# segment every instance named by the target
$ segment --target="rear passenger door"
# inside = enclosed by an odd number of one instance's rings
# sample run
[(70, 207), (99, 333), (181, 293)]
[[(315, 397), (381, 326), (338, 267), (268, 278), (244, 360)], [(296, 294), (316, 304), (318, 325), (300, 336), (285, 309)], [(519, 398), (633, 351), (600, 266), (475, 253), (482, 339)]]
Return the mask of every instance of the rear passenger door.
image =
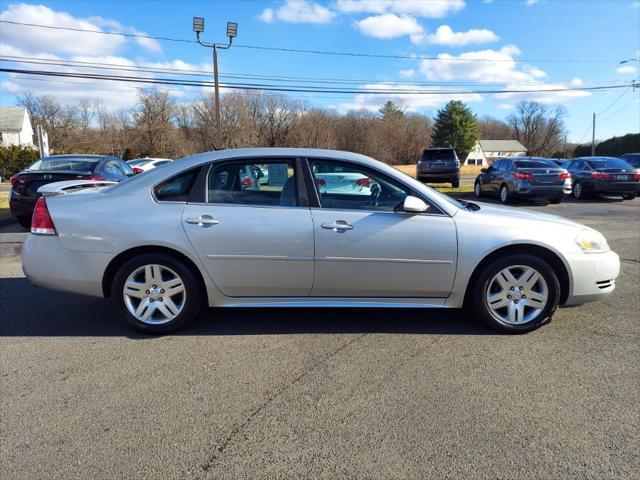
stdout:
[(294, 159), (265, 159), (255, 158), (212, 163), (206, 176), (206, 197), (204, 202), (187, 204), (182, 214), (182, 225), (192, 245), (216, 286), (224, 295), (232, 297), (304, 297), (309, 295), (312, 286), (314, 246), (312, 218), (306, 200), (299, 161)]

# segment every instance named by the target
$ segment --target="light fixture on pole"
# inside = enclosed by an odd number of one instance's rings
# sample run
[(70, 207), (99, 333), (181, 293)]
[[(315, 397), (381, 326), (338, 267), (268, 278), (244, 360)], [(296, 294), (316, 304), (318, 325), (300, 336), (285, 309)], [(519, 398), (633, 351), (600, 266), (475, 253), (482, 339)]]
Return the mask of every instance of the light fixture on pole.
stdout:
[(226, 31), (228, 39), (228, 44), (206, 43), (200, 40), (200, 35), (204, 30), (204, 18), (200, 17), (193, 17), (193, 30), (196, 34), (197, 41), (201, 45), (213, 49), (214, 78), (215, 100), (216, 128), (219, 135), (220, 129), (219, 82), (218, 77), (217, 49), (228, 49), (232, 44), (233, 40), (237, 35), (238, 24), (234, 22), (227, 22), (227, 29)]

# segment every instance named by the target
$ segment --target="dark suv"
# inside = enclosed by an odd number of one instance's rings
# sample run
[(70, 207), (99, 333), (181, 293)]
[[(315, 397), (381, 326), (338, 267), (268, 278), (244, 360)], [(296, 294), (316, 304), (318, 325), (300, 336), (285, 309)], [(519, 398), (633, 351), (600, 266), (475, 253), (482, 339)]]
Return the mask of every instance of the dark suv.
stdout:
[(460, 175), (460, 163), (454, 149), (450, 148), (428, 148), (423, 151), (417, 163), (416, 177), (419, 181), (437, 183), (451, 182), (452, 186), (455, 188), (459, 187)]

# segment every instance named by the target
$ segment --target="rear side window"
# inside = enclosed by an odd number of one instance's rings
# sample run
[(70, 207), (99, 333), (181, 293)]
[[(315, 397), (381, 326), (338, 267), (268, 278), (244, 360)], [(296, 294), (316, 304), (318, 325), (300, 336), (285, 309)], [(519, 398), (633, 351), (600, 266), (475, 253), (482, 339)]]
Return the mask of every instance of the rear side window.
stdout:
[(213, 164), (208, 177), (208, 203), (216, 203), (242, 205), (289, 206), (297, 206), (297, 195), (294, 163), (290, 160), (271, 160), (254, 159), (250, 160), (235, 161), (218, 164)]
[(189, 195), (197, 177), (200, 169), (196, 168), (182, 173), (163, 182), (157, 186), (154, 191), (155, 197), (159, 201), (187, 202)]

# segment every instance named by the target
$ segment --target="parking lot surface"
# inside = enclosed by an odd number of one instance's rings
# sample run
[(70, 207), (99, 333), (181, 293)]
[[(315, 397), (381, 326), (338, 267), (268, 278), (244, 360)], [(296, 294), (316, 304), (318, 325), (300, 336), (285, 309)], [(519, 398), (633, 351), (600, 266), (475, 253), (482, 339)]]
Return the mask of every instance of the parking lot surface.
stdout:
[(640, 199), (624, 202), (603, 199), (578, 203), (568, 200), (559, 205), (516, 205), (562, 215), (600, 230), (623, 261), (616, 292), (602, 302), (559, 310), (550, 324), (528, 335), (506, 336), (489, 331), (462, 312), (411, 310), (208, 310), (178, 335), (159, 337), (139, 336), (114, 317), (107, 301), (53, 292), (31, 286), (21, 272), (19, 252), (24, 235), (16, 225), (0, 228), (0, 425), (1, 429), (0, 470), (6, 479), (168, 478), (438, 478), (582, 478), (603, 479), (636, 478), (640, 467)]

